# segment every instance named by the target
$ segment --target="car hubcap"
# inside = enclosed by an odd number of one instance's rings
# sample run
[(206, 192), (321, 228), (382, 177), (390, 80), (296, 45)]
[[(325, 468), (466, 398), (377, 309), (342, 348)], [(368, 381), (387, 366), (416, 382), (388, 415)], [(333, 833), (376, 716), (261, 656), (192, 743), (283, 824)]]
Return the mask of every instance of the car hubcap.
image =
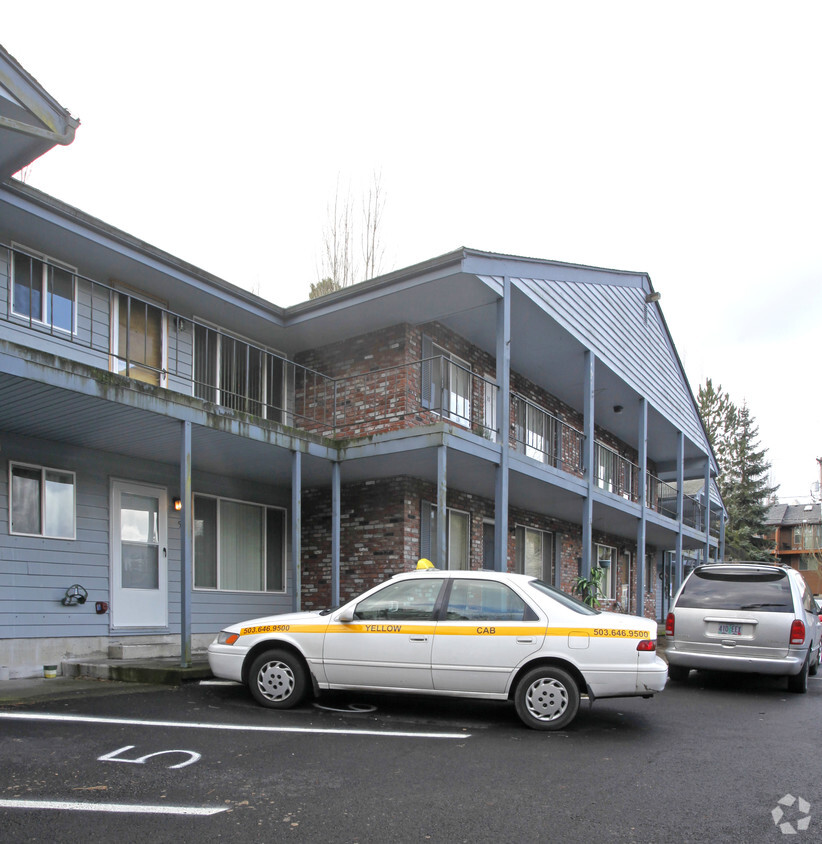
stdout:
[(532, 716), (541, 721), (551, 721), (556, 719), (564, 713), (568, 705), (568, 692), (564, 685), (556, 679), (550, 678), (542, 678), (531, 684), (525, 698), (527, 709)]
[(274, 701), (283, 701), (292, 694), (295, 684), (294, 674), (290, 667), (281, 661), (273, 661), (262, 666), (257, 676), (257, 685), (261, 694), (268, 699)]

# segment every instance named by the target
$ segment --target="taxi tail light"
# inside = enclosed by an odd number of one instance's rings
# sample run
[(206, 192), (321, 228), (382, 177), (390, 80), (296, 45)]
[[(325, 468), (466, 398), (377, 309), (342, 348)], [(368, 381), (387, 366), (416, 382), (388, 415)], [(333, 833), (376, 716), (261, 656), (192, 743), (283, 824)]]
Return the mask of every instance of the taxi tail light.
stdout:
[(805, 625), (801, 620), (795, 619), (792, 623), (790, 631), (790, 644), (803, 644), (805, 640)]
[(656, 650), (656, 644), (654, 640), (649, 639), (645, 639), (639, 641), (637, 645), (637, 651), (644, 652), (652, 652)]
[(675, 627), (675, 618), (673, 613), (669, 612), (666, 619), (666, 636), (672, 637), (674, 635)]

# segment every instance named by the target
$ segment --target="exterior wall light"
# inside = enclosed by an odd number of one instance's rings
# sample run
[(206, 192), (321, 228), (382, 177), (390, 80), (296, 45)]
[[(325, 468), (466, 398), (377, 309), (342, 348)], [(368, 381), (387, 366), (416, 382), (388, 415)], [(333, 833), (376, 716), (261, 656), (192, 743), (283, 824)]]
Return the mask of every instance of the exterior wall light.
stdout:
[(180, 498), (176, 497), (174, 498), (173, 499), (173, 507), (175, 511), (181, 511), (182, 507), (182, 503)]
[(654, 303), (659, 301), (661, 297), (661, 293), (657, 292), (652, 292), (645, 295), (645, 303), (648, 304)]

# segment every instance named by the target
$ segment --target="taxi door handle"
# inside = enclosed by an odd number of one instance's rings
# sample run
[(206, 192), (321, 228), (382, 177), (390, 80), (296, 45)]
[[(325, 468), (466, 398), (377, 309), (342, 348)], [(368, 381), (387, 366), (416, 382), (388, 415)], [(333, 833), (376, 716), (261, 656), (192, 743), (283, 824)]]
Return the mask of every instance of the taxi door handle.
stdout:
[(413, 642), (426, 642), (428, 641), (428, 637), (426, 636), (410, 636), (409, 639)]
[(533, 644), (535, 641), (534, 637), (517, 637), (517, 643), (524, 644)]

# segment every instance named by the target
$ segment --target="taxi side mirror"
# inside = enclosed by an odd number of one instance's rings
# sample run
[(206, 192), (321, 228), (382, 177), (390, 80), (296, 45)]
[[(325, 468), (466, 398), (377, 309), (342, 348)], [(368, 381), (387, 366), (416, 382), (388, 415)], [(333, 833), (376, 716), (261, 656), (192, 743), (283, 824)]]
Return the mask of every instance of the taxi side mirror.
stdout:
[(348, 606), (343, 609), (338, 615), (336, 620), (340, 622), (347, 623), (351, 623), (354, 619), (354, 606)]

